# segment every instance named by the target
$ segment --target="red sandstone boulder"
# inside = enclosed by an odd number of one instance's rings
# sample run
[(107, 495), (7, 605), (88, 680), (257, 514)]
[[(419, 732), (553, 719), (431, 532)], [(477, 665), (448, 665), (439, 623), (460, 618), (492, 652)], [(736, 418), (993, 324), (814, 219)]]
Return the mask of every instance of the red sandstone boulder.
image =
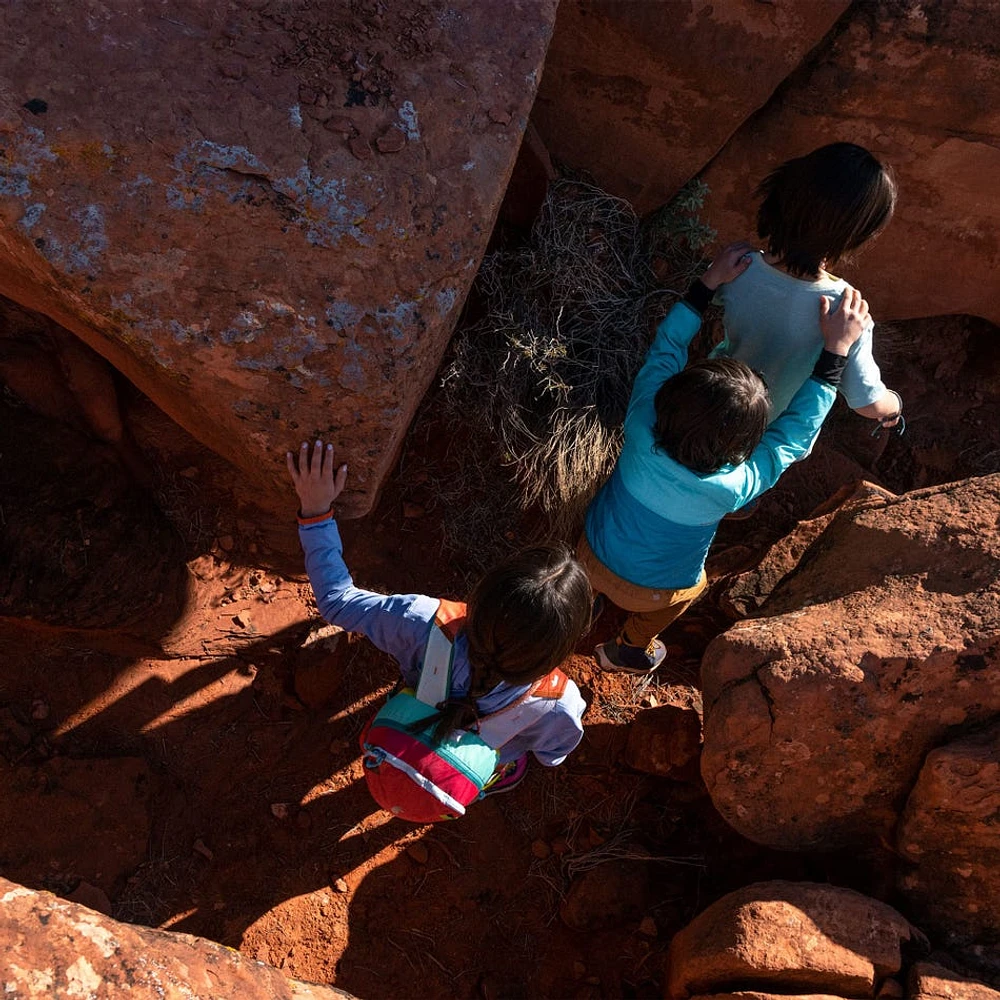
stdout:
[(249, 473), (264, 501), (287, 506), (283, 451), (307, 437), (330, 436), (353, 471), (341, 513), (363, 514), (370, 506), (437, 366), (485, 246), (520, 143), (554, 19), (555, 0), (510, 0), (499, 18), (494, 4), (432, 0), (386, 7), (340, 4), (275, 5), (243, 0), (225, 5), (175, 0), (166, 12), (122, 0), (43, 3), (0, 6), (5, 51), (0, 83), (0, 294), (50, 316), (109, 360), (191, 433)]
[(286, 978), (276, 969), (247, 958), (232, 949), (204, 939), (121, 923), (88, 909), (44, 893), (35, 892), (0, 878), (0, 977), (4, 995), (30, 1000), (58, 997), (104, 1000), (126, 996), (139, 1000), (291, 1000), (351, 1000), (351, 995), (334, 987), (313, 985)]
[(735, 133), (703, 175), (712, 193), (704, 216), (726, 241), (755, 234), (754, 187), (776, 164), (834, 140), (853, 141), (869, 148), (893, 167), (901, 191), (897, 212), (887, 232), (864, 251), (857, 268), (842, 267), (843, 275), (867, 292), (878, 321), (967, 312), (1000, 323), (1000, 248), (994, 236), (1000, 224), (1000, 80), (995, 49), (983, 43), (1000, 33), (1000, 8), (974, 0), (939, 0), (921, 5), (882, 0), (870, 5), (855, 6), (762, 111)]
[(995, 527), (1000, 516), (1000, 474), (921, 491), (839, 513), (761, 608), (760, 616), (738, 624), (708, 645), (702, 664), (705, 722), (701, 772), (716, 808), (742, 834), (762, 844), (791, 849), (824, 848), (887, 837), (928, 753), (959, 726), (977, 726), (1000, 715), (1000, 542)]
[(917, 962), (910, 970), (907, 995), (912, 1000), (1000, 1000), (1000, 993), (982, 983), (967, 979), (937, 964), (930, 962)]
[(777, 1000), (781, 998), (785, 1000), (841, 1000), (841, 998), (826, 994), (788, 994), (751, 991), (736, 991), (729, 993), (720, 993), (700, 995), (691, 998), (691, 1000)]
[(625, 762), (634, 769), (656, 775), (672, 777), (684, 777), (690, 769), (697, 776), (697, 760), (701, 749), (702, 707), (701, 693), (696, 689), (682, 685), (673, 685), (658, 693), (659, 706), (640, 711), (630, 725), (625, 752)]
[(911, 870), (901, 875), (899, 887), (928, 929), (934, 931), (949, 950), (979, 945), (979, 951), (1000, 951), (1000, 723), (985, 730), (962, 738), (929, 752), (907, 802), (896, 838), (901, 855), (912, 864)]
[(703, 0), (622, 3), (618, 0), (562, 0), (540, 90), (532, 117), (551, 154), (558, 160), (588, 171), (606, 190), (632, 201), (641, 213), (659, 207), (711, 160), (741, 123), (767, 102), (776, 87), (828, 31), (850, 4), (845, 0), (794, 0), (780, 4), (710, 3)]
[(770, 548), (755, 567), (734, 577), (719, 598), (721, 606), (734, 618), (750, 616), (757, 612), (780, 582), (797, 567), (811, 546), (824, 532), (838, 512), (848, 508), (853, 509), (870, 500), (877, 507), (883, 506), (885, 500), (894, 498), (893, 494), (874, 484), (867, 482), (859, 482), (845, 486), (830, 499)]
[(729, 894), (710, 906), (672, 939), (668, 955), (668, 995), (674, 999), (713, 993), (738, 983), (744, 989), (759, 986), (764, 993), (797, 994), (828, 994), (846, 997), (874, 997), (878, 982), (898, 972), (902, 965), (901, 946), (912, 939), (922, 940), (921, 934), (891, 907), (850, 890), (821, 884), (775, 881), (754, 884)]

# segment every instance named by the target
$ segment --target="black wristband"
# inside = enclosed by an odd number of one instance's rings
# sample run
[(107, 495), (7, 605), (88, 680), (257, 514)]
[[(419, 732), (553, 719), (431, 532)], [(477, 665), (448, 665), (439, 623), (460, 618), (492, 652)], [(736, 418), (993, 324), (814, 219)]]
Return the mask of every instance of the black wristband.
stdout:
[(711, 302), (714, 295), (714, 290), (708, 288), (700, 279), (696, 279), (689, 288), (687, 293), (684, 297), (683, 301), (692, 307), (701, 315)]
[(834, 354), (824, 348), (812, 372), (813, 377), (825, 382), (836, 388), (840, 385), (844, 371), (848, 362), (848, 357)]

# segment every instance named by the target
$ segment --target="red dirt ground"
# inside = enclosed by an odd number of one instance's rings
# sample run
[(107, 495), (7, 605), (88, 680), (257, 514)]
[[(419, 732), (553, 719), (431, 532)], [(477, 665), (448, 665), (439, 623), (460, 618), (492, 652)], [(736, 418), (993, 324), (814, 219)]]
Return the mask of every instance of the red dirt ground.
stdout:
[[(739, 838), (716, 816), (701, 787), (633, 773), (621, 762), (627, 722), (657, 695), (657, 687), (597, 673), (588, 652), (618, 621), (609, 610), (567, 667), (590, 703), (583, 746), (559, 769), (534, 768), (516, 792), (477, 804), (461, 822), (414, 828), (375, 810), (361, 779), (356, 734), (395, 680), (395, 664), (364, 641), (341, 642), (322, 669), (300, 647), (316, 616), (290, 524), (263, 520), (234, 469), (196, 444), (135, 391), (123, 387), (127, 423), (151, 466), (152, 492), (137, 487), (110, 452), (70, 426), (35, 416), (8, 396), (0, 402), (0, 783), (6, 816), (0, 831), (0, 872), (16, 881), (65, 893), (92, 885), (104, 892), (116, 917), (218, 939), (307, 980), (329, 981), (361, 997), (660, 997), (663, 955), (672, 934), (715, 897), (762, 877), (828, 879), (886, 898), (892, 883), (891, 859), (792, 855), (764, 850)], [(418, 474), (434, 435), (430, 406), (411, 433), (397, 473), (371, 517), (343, 525), (349, 562), (360, 582), (374, 589), (459, 596), (468, 575), (462, 558), (444, 552), (431, 479)], [(739, 570), (848, 478), (873, 475), (867, 427), (840, 413), (811, 459), (789, 473), (753, 519), (724, 525), (711, 559), (715, 574)], [(950, 439), (934, 453), (932, 423), (924, 403), (914, 409), (911, 444), (892, 439), (878, 457), (894, 489), (936, 474), (923, 455), (948, 466), (947, 479), (979, 470)], [(669, 681), (697, 683), (697, 661), (707, 641), (727, 624), (709, 596), (665, 635), (676, 663)], [(977, 389), (955, 421), (980, 421), (973, 460), (982, 463), (1000, 450), (996, 403)], [(933, 379), (908, 372), (903, 392), (918, 402)], [(404, 518), (404, 502), (431, 512)]]

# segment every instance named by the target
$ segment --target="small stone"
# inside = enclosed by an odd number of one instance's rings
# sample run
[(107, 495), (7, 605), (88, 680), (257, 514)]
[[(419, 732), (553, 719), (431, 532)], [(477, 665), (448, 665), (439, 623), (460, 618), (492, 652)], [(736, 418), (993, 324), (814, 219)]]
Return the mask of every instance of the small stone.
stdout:
[(491, 121), (498, 124), (506, 125), (510, 124), (512, 117), (510, 113), (504, 109), (499, 107), (494, 107), (489, 110), (488, 115)]
[(280, 820), (284, 820), (288, 818), (291, 811), (290, 803), (277, 802), (278, 803), (271, 803), (270, 810), (274, 817)]
[(218, 541), (220, 548), (224, 551), (229, 552), (234, 548), (235, 542), (232, 535), (224, 535), (219, 538)]
[(426, 864), (429, 858), (429, 852), (427, 846), (423, 843), (418, 841), (411, 844), (407, 847), (406, 852), (412, 860), (419, 864)]
[(367, 140), (360, 136), (355, 136), (348, 143), (350, 150), (355, 157), (360, 160), (368, 160), (373, 158), (374, 154)]
[(334, 880), (333, 885), (334, 889), (339, 893), (346, 893), (349, 891), (349, 887), (346, 881), (342, 878), (338, 878)]
[(195, 466), (190, 466), (180, 470), (179, 475), (184, 478), (189, 479), (195, 479), (199, 474), (199, 469)]
[(31, 719), (38, 721), (43, 721), (49, 717), (50, 713), (50, 707), (46, 702), (40, 699), (36, 699), (32, 702), (31, 711)]
[(207, 847), (201, 838), (195, 840), (192, 846), (193, 850), (204, 857), (208, 860), (212, 860), (214, 857), (214, 853)]
[(306, 86), (300, 86), (299, 91), (299, 98), (301, 103), (311, 105), (316, 102), (318, 95), (314, 89)]
[(248, 610), (244, 610), (237, 613), (233, 618), (234, 623), (243, 628), (249, 630), (252, 626), (252, 619)]
[(407, 501), (403, 501), (402, 506), (402, 514), (405, 519), (410, 519), (419, 518), (425, 516), (427, 512), (426, 508), (422, 505), (418, 503)]
[(534, 857), (543, 860), (547, 858), (551, 855), (552, 851), (548, 843), (541, 839), (537, 839), (531, 843), (531, 851)]
[(325, 127), (332, 132), (338, 133), (346, 137), (354, 134), (356, 130), (354, 123), (350, 118), (344, 115), (333, 114), (325, 122)]
[(651, 916), (646, 916), (640, 923), (638, 929), (639, 933), (645, 936), (653, 938), (658, 937), (658, 929), (655, 921)]
[(573, 961), (573, 973), (575, 978), (582, 978), (586, 972), (586, 967), (581, 961)]
[(400, 130), (393, 128), (376, 140), (376, 144), (380, 152), (385, 153), (395, 153), (401, 151), (406, 145), (406, 138)]

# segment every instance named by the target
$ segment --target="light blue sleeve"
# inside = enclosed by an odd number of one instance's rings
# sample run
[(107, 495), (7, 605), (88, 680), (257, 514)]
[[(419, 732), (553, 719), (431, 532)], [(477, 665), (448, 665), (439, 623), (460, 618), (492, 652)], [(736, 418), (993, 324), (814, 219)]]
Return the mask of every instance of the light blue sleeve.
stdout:
[(536, 721), (521, 731), (499, 749), (500, 763), (508, 763), (528, 752), (533, 752), (537, 760), (545, 766), (558, 766), (578, 746), (583, 736), (582, 716), (586, 710), (586, 705), (575, 683), (570, 681), (559, 700), (552, 702), (549, 710)]
[(429, 628), (437, 612), (440, 601), (423, 595), (385, 595), (357, 588), (343, 559), (343, 547), (336, 522), (331, 519), (319, 523), (299, 526), (299, 536), (305, 555), (306, 570), (321, 614), (330, 623), (364, 635), (377, 647), (397, 659), (406, 684), (413, 685), (417, 682)]
[(683, 369), (687, 361), (688, 347), (701, 326), (701, 318), (695, 309), (682, 301), (675, 304), (658, 326), (655, 338), (647, 354), (643, 365), (635, 379), (629, 405), (629, 411), (653, 397), (666, 380)]
[(852, 346), (848, 356), (848, 363), (843, 374), (840, 390), (849, 406), (854, 410), (870, 405), (883, 397), (887, 390), (881, 376), (880, 369), (873, 356), (874, 327), (870, 323), (857, 342)]
[(836, 397), (836, 390), (826, 382), (810, 377), (800, 388), (786, 409), (770, 426), (748, 460), (732, 471), (739, 473), (742, 480), (735, 484), (732, 509), (737, 509), (772, 487), (789, 466), (805, 456), (812, 447)]

